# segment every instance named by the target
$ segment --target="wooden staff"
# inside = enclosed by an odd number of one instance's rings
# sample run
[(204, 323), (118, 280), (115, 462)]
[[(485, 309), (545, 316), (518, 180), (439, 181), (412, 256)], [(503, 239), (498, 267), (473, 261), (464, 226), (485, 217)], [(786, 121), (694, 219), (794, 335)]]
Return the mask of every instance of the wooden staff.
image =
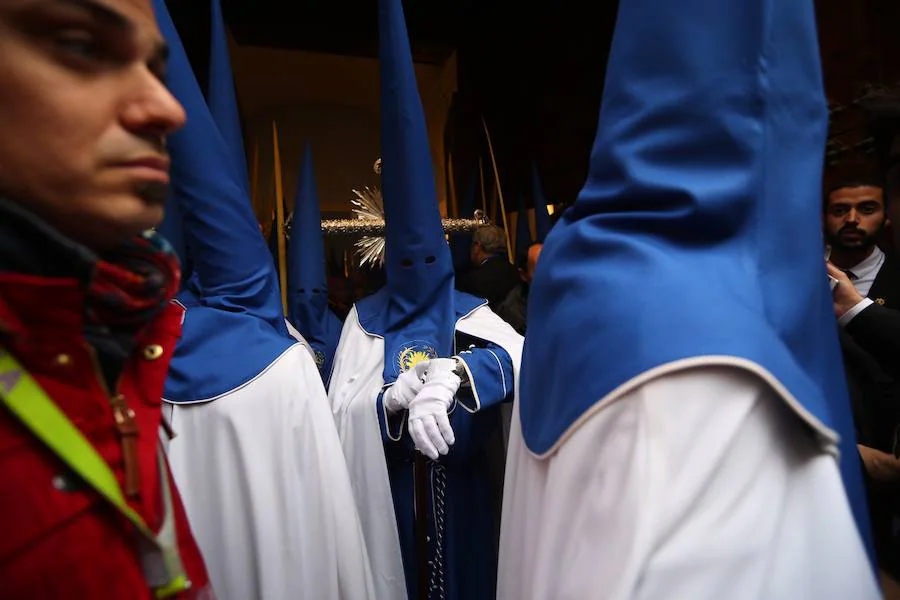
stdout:
[(489, 214), (488, 210), (487, 201), (486, 191), (485, 186), (483, 165), (483, 161), (480, 156), (478, 162), (478, 167), (480, 186), (481, 197), (482, 205), (482, 209), (485, 215)]
[(277, 124), (273, 120), (274, 166), (275, 182), (276, 226), (279, 278), (284, 314), (287, 315), (287, 272), (286, 249), (284, 224), (285, 220), (283, 198), (282, 177)]
[(507, 217), (500, 181), (499, 173), (493, 149), (490, 135), (484, 118), (482, 117), (483, 126), (488, 146), (489, 153), (491, 160), (495, 179), (496, 191), (499, 199), (500, 209), (504, 226), (508, 257), (510, 263), (514, 262), (510, 231), (508, 226)]

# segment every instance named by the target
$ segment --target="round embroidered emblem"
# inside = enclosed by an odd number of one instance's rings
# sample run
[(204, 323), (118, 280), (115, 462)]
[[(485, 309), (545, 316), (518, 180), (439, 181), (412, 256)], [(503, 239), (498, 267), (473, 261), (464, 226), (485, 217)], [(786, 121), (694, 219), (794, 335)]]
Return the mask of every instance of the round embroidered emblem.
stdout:
[(437, 354), (433, 346), (427, 342), (419, 340), (402, 343), (396, 355), (395, 362), (395, 367), (398, 374), (406, 371), (412, 368), (418, 363), (436, 358)]

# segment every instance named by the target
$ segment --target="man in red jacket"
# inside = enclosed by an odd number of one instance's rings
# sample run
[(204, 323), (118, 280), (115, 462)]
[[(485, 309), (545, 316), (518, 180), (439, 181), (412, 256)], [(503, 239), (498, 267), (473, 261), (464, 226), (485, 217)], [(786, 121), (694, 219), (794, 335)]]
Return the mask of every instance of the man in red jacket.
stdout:
[(205, 571), (159, 446), (160, 398), (169, 359), (180, 330), (182, 314), (169, 300), (178, 288), (179, 266), (165, 240), (144, 232), (162, 219), (169, 176), (165, 137), (184, 123), (184, 111), (163, 85), (166, 51), (148, 0), (3, 0), (0, 4), (0, 448), (0, 596), (7, 599), (78, 599), (212, 598)]

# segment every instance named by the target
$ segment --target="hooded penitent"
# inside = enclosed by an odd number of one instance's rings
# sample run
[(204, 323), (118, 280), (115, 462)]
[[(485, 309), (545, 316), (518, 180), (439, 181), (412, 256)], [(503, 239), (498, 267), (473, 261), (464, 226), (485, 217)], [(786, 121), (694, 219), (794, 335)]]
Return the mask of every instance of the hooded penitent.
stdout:
[(382, 336), (385, 340), (384, 381), (390, 384), (414, 360), (423, 357), (446, 357), (452, 354), (457, 309), (472, 309), (479, 304), (473, 297), (470, 307), (457, 307), (454, 302), (454, 273), (449, 247), (444, 234), (437, 202), (437, 195), (424, 113), (418, 93), (402, 6), (398, 0), (382, 0), (379, 4), (381, 107), (382, 188), (386, 228), (385, 268), (387, 283), (379, 292), (356, 303), (360, 322), (365, 330)]
[[(621, 2), (588, 179), (574, 206), (567, 211), (548, 236), (531, 290), (519, 407), (523, 438), (530, 451), (541, 456), (554, 449), (581, 416), (627, 381), (663, 366), (694, 358), (729, 361), (761, 375), (823, 439), (840, 442), (842, 474), (862, 537), (870, 537), (859, 464), (823, 256), (820, 216), (822, 163), (827, 120), (812, 2), (705, 2), (692, 6), (708, 16), (701, 21), (681, 17), (682, 2)], [(679, 53), (666, 52), (677, 42)]]
[(307, 146), (296, 195), (287, 257), (288, 267), (288, 310), (289, 320), (313, 348), (317, 365), (323, 378), (327, 382), (342, 326), (340, 319), (332, 312), (328, 304), (328, 290), (319, 204), (314, 173), (311, 146)]
[[(414, 485), (411, 466), (417, 452), (410, 435), (390, 429), (377, 390), (395, 382), (400, 374), (424, 359), (453, 356), (457, 333), (473, 323), (470, 343), (506, 339), (505, 347), (479, 353), (484, 369), (472, 376), (473, 386), (449, 417), (457, 440), (447, 455), (426, 465), (430, 481), (447, 481), (440, 496), (425, 482), (428, 503), (439, 517), (426, 517), (428, 531), (427, 554), (434, 565), (429, 568), (431, 582), (443, 577), (447, 599), (481, 598), (495, 589), (496, 558), (492, 536), (491, 482), (485, 458), (489, 434), (499, 430), (499, 411), (486, 408), (512, 396), (513, 361), (517, 368), (521, 341), (513, 330), (483, 306), (486, 301), (454, 291), (454, 274), (449, 248), (442, 228), (424, 114), (418, 94), (401, 0), (379, 1), (381, 92), (382, 185), (386, 226), (385, 268), (387, 283), (379, 292), (355, 303), (355, 315), (348, 315), (330, 383), (330, 392), (350, 467), (364, 480), (356, 488), (371, 551), (378, 579), (396, 586), (395, 542), (398, 538), (407, 593), (414, 595), (418, 579), (429, 575), (418, 571), (414, 538)], [(376, 348), (383, 356), (373, 364), (370, 351)], [(372, 377), (375, 368), (381, 369), (381, 377)], [(393, 515), (383, 504), (393, 504)], [(443, 566), (435, 562), (444, 557)]]
[(178, 298), (187, 308), (182, 336), (176, 348), (165, 390), (165, 399), (174, 402), (191, 402), (211, 400), (240, 386), (254, 378), (292, 345), (283, 317), (276, 273), (264, 240), (261, 236), (230, 150), (215, 125), (164, 2), (154, 2), (161, 31), (171, 47), (167, 79), (170, 90), (185, 107), (188, 124), (169, 139), (168, 147), (172, 158), (172, 199), (181, 215), (186, 255), (190, 257), (196, 284), (184, 289)]

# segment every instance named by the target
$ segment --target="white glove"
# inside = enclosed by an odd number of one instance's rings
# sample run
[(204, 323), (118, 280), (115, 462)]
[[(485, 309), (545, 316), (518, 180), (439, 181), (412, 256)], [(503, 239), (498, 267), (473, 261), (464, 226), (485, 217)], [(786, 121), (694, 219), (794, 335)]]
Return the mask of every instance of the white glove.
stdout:
[(424, 377), (429, 364), (427, 360), (416, 364), (413, 368), (400, 374), (395, 383), (385, 390), (382, 401), (385, 408), (389, 414), (395, 414), (407, 409), (416, 395), (423, 388)]
[(452, 359), (432, 359), (429, 363), (425, 376), (425, 383), (409, 406), (408, 429), (417, 449), (434, 461), (440, 455), (446, 455), (449, 451), (449, 446), (455, 442), (455, 436), (449, 421), (448, 412), (460, 384), (460, 378), (453, 372), (456, 362)]

